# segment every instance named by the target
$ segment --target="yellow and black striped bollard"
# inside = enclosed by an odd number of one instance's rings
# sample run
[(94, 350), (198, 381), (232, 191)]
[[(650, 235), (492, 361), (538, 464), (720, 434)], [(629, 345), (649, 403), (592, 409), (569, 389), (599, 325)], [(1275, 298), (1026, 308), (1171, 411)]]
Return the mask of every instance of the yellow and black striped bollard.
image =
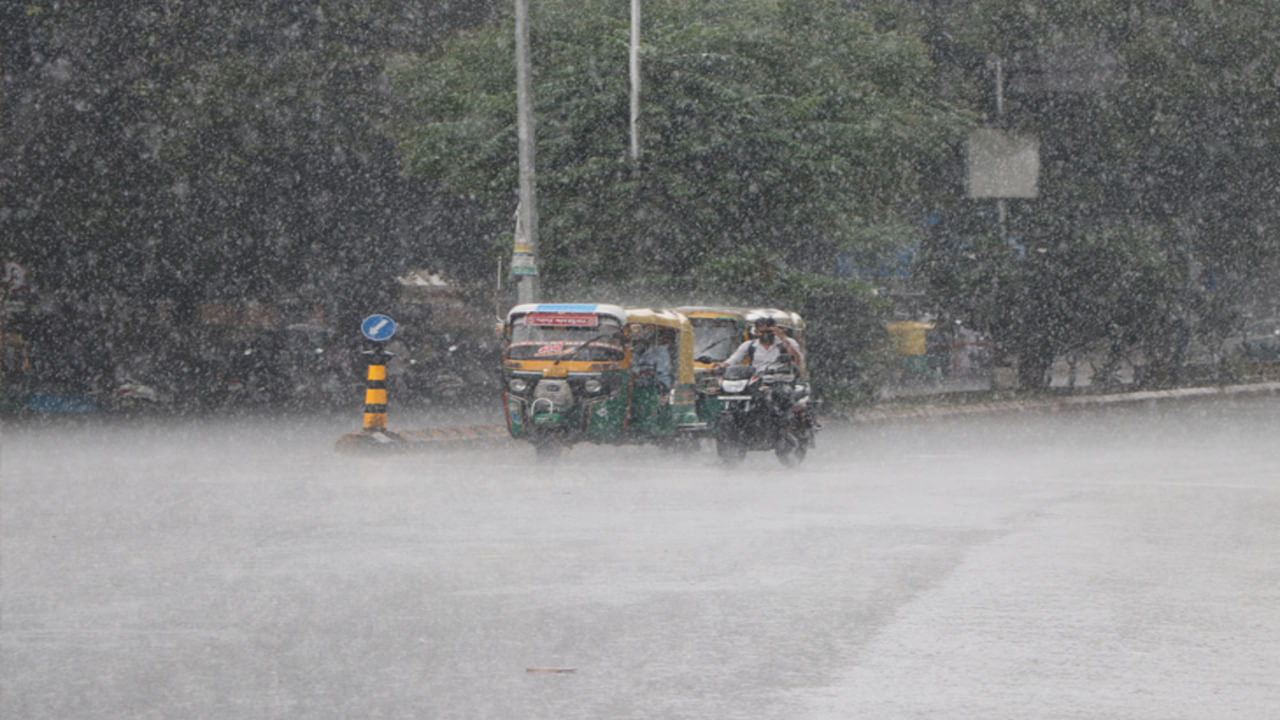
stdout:
[(376, 349), (365, 351), (370, 357), (367, 370), (363, 427), (364, 432), (377, 432), (386, 430), (387, 424), (387, 372), (386, 359), (391, 356), (380, 347)]

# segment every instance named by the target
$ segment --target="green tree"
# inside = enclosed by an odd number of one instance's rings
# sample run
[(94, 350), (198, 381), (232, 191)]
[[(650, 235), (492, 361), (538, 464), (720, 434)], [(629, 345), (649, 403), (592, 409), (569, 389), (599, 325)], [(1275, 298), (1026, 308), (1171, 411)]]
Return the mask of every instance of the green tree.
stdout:
[[(1068, 3), (980, 0), (952, 19), (952, 37), (963, 47), (962, 57), (1001, 57), (1005, 66), (1006, 114), (996, 118), (990, 99), (988, 122), (1039, 136), (1042, 156), (1041, 195), (1037, 200), (1011, 202), (1011, 233), (1025, 256), (991, 239), (993, 218), (971, 213), (974, 203), (954, 203), (952, 225), (934, 236), (923, 268), (939, 306), (980, 318), (1019, 364), (1024, 386), (1043, 386), (1049, 362), (1063, 354), (1104, 347), (1106, 357), (1134, 356), (1152, 383), (1175, 382), (1191, 337), (1214, 347), (1231, 328), (1230, 309), (1244, 310), (1259, 296), (1270, 296), (1280, 248), (1276, 243), (1277, 205), (1269, 200), (1278, 179), (1275, 80), (1280, 70), (1279, 21), (1266, 2)], [(990, 65), (969, 62), (970, 87), (995, 87)], [(1116, 304), (1114, 310), (1100, 305), (1099, 297)]]
[(451, 29), (482, 21), (493, 3), (393, 2), (389, 0), (272, 0), (251, 6), (171, 0), (136, 3), (81, 3), (55, 1), (0, 4), (0, 160), (0, 237), (5, 257), (28, 265), (33, 288), (95, 328), (127, 309), (176, 300), (178, 328), (193, 324), (196, 305), (205, 300), (296, 298), (339, 314), (340, 324), (381, 304), (392, 274), (420, 265), (448, 266), (452, 275), (489, 273), (464, 202), (440, 198), (427, 183), (403, 175), (389, 141), (379, 133), (388, 109), (382, 65), (391, 52), (428, 51)]
[[(832, 391), (839, 383), (851, 395), (866, 395), (884, 345), (881, 320), (888, 309), (860, 281), (832, 278), (840, 252), (876, 257), (890, 245), (883, 238), (913, 235), (922, 211), (920, 176), (970, 128), (972, 117), (930, 92), (933, 71), (925, 46), (911, 35), (877, 31), (867, 18), (832, 0), (677, 1), (645, 5), (642, 38), (641, 161), (629, 158), (629, 16), (625, 5), (594, 0), (559, 0), (534, 4), (531, 37), (536, 123), (540, 269), (546, 291), (557, 296), (610, 293), (632, 302), (690, 300), (786, 305), (808, 312), (812, 342), (826, 360), (813, 363), (815, 374)], [(512, 25), (504, 21), (455, 37), (437, 56), (404, 56), (391, 72), (405, 105), (393, 126), (407, 170), (484, 204), (502, 232), (494, 238), (494, 253), (508, 254), (517, 183)]]
[[(766, 2), (669, 2), (646, 7), (643, 35), (642, 161), (634, 166), (628, 159), (628, 16), (623, 5), (589, 0), (537, 3), (532, 26), (541, 264), (550, 290), (570, 290), (604, 282), (633, 286), (639, 280), (677, 290), (704, 288), (713, 280), (737, 287), (754, 279), (718, 271), (731, 256), (762, 256), (782, 268), (830, 273), (837, 250), (864, 241), (859, 229), (873, 223), (899, 227), (915, 212), (920, 168), (961, 136), (969, 118), (926, 91), (931, 69), (924, 45), (911, 36), (877, 32), (864, 17), (822, 0)], [(400, 150), (409, 171), (486, 202), (495, 218), (511, 218), (515, 205), (516, 151), (511, 26), (507, 21), (454, 38), (440, 56), (402, 59), (392, 74), (407, 104), (396, 124)]]
[[(147, 330), (177, 341), (198, 322), (195, 311), (203, 300), (299, 301), (304, 312), (321, 306), (332, 323), (351, 329), (359, 314), (384, 307), (393, 274), (426, 264), (489, 277), (466, 202), (440, 198), (426, 182), (403, 175), (389, 141), (379, 133), (389, 101), (382, 72), (389, 53), (430, 51), (448, 31), (481, 21), (491, 10), (490, 0), (461, 3), (417, 0), (270, 0), (252, 5), (169, 0), (128, 3), (89, 3), (52, 0), (0, 4), (0, 255), (28, 266), (28, 312), (8, 327), (41, 327), (40, 349), (82, 382), (130, 355), (151, 351), (137, 342), (140, 317), (168, 322)], [(57, 318), (33, 323), (35, 313), (55, 313)]]

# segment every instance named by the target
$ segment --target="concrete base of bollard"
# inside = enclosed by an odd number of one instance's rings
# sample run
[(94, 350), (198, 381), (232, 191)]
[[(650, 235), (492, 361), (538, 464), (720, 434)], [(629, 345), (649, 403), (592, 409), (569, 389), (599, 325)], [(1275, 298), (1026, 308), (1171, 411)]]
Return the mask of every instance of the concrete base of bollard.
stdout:
[(340, 438), (336, 444), (336, 449), (341, 452), (360, 453), (409, 452), (439, 450), (447, 448), (511, 442), (505, 425), (475, 425), (404, 431), (383, 430), (371, 431), (364, 430), (350, 433)]

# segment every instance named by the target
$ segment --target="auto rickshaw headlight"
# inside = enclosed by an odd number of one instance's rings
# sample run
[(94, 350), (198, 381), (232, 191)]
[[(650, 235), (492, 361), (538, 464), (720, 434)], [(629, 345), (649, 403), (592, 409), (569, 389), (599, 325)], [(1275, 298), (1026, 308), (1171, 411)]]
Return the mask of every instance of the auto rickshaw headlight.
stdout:
[(528, 382), (522, 378), (517, 377), (509, 379), (508, 386), (511, 391), (518, 394), (526, 391), (529, 386)]
[(597, 378), (588, 378), (583, 383), (583, 389), (586, 393), (593, 394), (599, 393), (603, 388), (601, 381)]

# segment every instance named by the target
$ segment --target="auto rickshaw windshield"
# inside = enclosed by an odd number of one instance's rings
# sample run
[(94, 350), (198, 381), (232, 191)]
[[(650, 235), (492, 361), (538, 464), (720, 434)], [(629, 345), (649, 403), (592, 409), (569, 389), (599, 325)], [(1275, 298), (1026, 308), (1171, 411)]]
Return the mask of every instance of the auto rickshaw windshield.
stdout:
[(694, 351), (694, 357), (697, 362), (724, 362), (743, 340), (742, 330), (734, 320), (714, 318), (696, 318), (689, 318), (693, 326), (696, 339)]
[(534, 322), (527, 322), (528, 316), (512, 319), (511, 331), (505, 354), (509, 360), (534, 360), (563, 358), (572, 354), (574, 360), (605, 362), (620, 362), (625, 354), (621, 337), (621, 327), (614, 318), (599, 317), (597, 324), (567, 325)]

